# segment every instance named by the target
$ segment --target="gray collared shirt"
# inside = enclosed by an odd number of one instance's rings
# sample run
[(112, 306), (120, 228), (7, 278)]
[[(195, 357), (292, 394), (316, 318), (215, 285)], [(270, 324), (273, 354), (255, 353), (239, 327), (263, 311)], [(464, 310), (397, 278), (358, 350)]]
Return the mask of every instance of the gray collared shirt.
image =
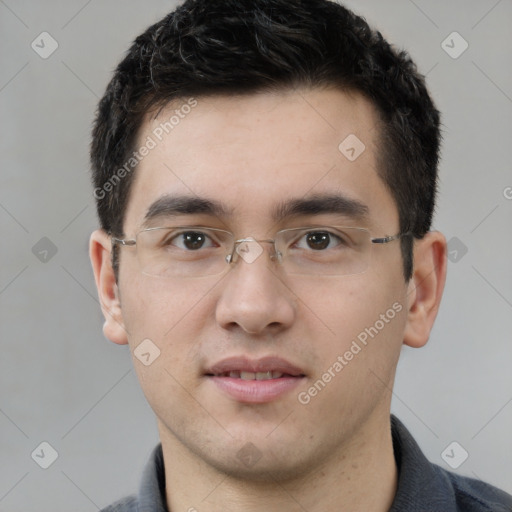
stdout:
[[(484, 482), (454, 474), (428, 461), (407, 429), (395, 416), (391, 415), (391, 425), (394, 451), (398, 472), (398, 486), (394, 501), (389, 512), (512, 512), (512, 496)], [(170, 512), (166, 506), (165, 475), (161, 443), (154, 450), (144, 470), (138, 495), (127, 497), (105, 508), (100, 512)]]

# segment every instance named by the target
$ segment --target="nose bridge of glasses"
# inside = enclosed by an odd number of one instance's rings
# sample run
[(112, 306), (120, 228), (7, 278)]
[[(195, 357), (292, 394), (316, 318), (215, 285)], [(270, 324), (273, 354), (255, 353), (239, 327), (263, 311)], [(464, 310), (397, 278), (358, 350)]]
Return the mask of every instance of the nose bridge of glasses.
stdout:
[(234, 240), (232, 252), (225, 257), (227, 263), (231, 263), (236, 261), (237, 257), (241, 257), (246, 263), (252, 263), (265, 251), (261, 244), (272, 244), (273, 253), (270, 254), (271, 259), (276, 259), (280, 260), (281, 254), (277, 251), (275, 239), (256, 239), (252, 237), (247, 237), (245, 238)]

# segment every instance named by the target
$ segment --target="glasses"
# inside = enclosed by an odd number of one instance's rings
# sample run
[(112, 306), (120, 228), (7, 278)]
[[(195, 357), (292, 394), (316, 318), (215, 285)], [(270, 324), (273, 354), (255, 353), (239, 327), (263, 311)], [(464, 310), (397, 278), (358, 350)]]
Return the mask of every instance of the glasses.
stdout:
[(232, 233), (225, 230), (196, 226), (170, 226), (166, 227), (149, 228), (139, 232), (134, 239), (123, 239), (112, 237), (112, 245), (136, 246), (138, 259), (141, 270), (144, 274), (163, 278), (208, 276), (221, 274), (240, 258), (247, 263), (252, 263), (258, 259), (264, 251), (262, 244), (273, 244), (273, 250), (270, 255), (270, 259), (278, 263), (286, 274), (330, 276), (338, 276), (360, 274), (367, 270), (371, 262), (372, 244), (386, 244), (412, 233), (406, 233), (374, 239), (366, 228), (335, 226), (316, 226), (285, 229), (277, 232), (274, 239), (257, 240), (251, 237), (236, 240)]

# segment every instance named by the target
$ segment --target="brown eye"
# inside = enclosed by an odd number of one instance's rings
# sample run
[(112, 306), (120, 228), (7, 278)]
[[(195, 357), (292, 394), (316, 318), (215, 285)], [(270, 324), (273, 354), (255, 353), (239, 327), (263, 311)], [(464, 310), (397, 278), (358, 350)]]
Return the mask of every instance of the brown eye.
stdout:
[(169, 242), (171, 244), (176, 246), (181, 249), (189, 251), (196, 251), (203, 248), (208, 248), (213, 246), (211, 238), (205, 233), (197, 231), (187, 231), (174, 236)]
[(307, 244), (311, 249), (316, 250), (321, 250), (326, 249), (329, 245), (331, 241), (331, 235), (326, 232), (313, 232), (315, 233), (310, 233), (306, 235)]
[(301, 237), (296, 241), (295, 247), (301, 249), (317, 251), (323, 251), (327, 249), (332, 249), (345, 242), (340, 236), (339, 236), (328, 231), (311, 231), (303, 233)]

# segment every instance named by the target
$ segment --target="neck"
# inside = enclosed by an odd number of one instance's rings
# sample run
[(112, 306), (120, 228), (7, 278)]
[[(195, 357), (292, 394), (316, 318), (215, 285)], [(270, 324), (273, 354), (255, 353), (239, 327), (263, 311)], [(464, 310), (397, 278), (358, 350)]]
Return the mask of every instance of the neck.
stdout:
[(321, 512), (387, 512), (391, 506), (397, 488), (397, 471), (395, 462), (388, 414), (377, 422), (369, 420), (341, 450), (319, 464), (313, 465), (294, 479), (271, 479), (260, 481), (238, 478), (220, 471), (191, 452), (163, 426), (159, 425), (165, 465), (167, 502), (170, 511), (225, 512), (228, 503), (231, 510), (282, 512)]

